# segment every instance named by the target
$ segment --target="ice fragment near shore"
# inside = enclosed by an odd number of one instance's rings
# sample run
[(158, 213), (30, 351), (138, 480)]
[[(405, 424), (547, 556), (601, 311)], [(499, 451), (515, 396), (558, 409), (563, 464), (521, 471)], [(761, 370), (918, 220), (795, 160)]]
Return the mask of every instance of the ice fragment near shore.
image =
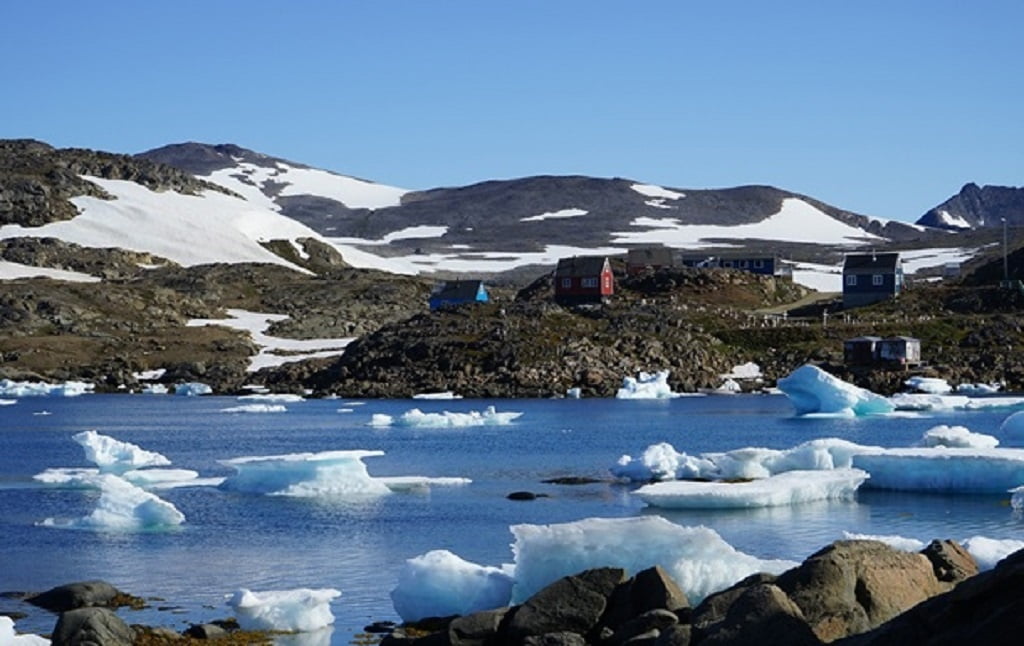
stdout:
[(117, 440), (112, 437), (100, 434), (93, 430), (78, 433), (72, 436), (73, 440), (84, 448), (86, 459), (98, 466), (101, 472), (120, 473), (145, 467), (162, 466), (171, 464), (170, 460), (161, 454), (145, 450), (134, 444)]
[(488, 406), (483, 412), (471, 411), (465, 413), (444, 411), (439, 413), (426, 413), (416, 408), (410, 410), (397, 417), (385, 414), (374, 414), (369, 425), (377, 427), (397, 426), (402, 427), (428, 427), (432, 428), (484, 426), (495, 426), (508, 425), (521, 416), (523, 412), (497, 412), (494, 406)]
[(894, 405), (886, 398), (832, 376), (819, 368), (808, 364), (799, 368), (788, 376), (778, 380), (777, 386), (790, 400), (796, 410), (797, 416), (815, 413), (846, 414), (861, 415), (890, 413), (894, 410)]
[(50, 646), (51, 640), (36, 635), (28, 634), (16, 634), (14, 627), (16, 622), (8, 616), (0, 615), (0, 645), (7, 646)]
[(974, 432), (963, 426), (957, 426), (939, 425), (926, 431), (919, 442), (919, 446), (928, 447), (973, 448), (987, 449), (997, 447), (1000, 441), (993, 436)]
[(287, 408), (283, 405), (279, 404), (244, 404), (241, 405), (223, 408), (219, 410), (224, 413), (278, 413), (287, 412)]
[(904, 385), (913, 390), (924, 393), (938, 395), (946, 395), (952, 391), (952, 387), (945, 379), (919, 376), (914, 376), (904, 381)]
[(351, 450), (264, 456), (243, 457), (218, 461), (224, 465), (235, 469), (236, 473), (228, 477), (220, 486), (225, 490), (252, 493), (303, 497), (334, 496), (357, 498), (385, 495), (390, 492), (387, 486), (371, 477), (362, 459), (384, 455), (383, 451)]
[(303, 588), (290, 590), (254, 592), (243, 588), (235, 592), (227, 603), (232, 607), (241, 629), (256, 631), (312, 632), (333, 624), (335, 619), (329, 605), (331, 601), (342, 594), (339, 590), (329, 588), (323, 589), (309, 589)]
[(975, 559), (981, 571), (992, 570), (1000, 560), (1013, 553), (1024, 548), (1024, 541), (1012, 539), (994, 539), (981, 536), (974, 536), (962, 541), (963, 546)]
[(183, 523), (186, 517), (173, 505), (113, 474), (100, 474), (95, 476), (100, 495), (96, 507), (90, 515), (70, 521), (60, 521), (49, 517), (41, 523), (45, 526), (72, 529), (86, 529), (106, 531), (139, 531), (164, 529), (177, 526)]
[(1024, 511), (1024, 485), (1009, 490), (1011, 497), (1010, 503), (1013, 510), (1017, 512)]
[(869, 476), (866, 472), (856, 469), (838, 469), (827, 471), (790, 471), (765, 478), (741, 482), (706, 482), (684, 481), (659, 482), (642, 487), (632, 493), (650, 505), (656, 507), (674, 509), (740, 509), (792, 505), (822, 500), (852, 500), (858, 488)]
[(78, 381), (70, 381), (59, 384), (52, 384), (41, 382), (18, 382), (7, 379), (0, 379), (0, 395), (14, 397), (43, 396), (58, 396), (71, 397), (89, 393), (93, 390), (94, 384)]
[(478, 610), (502, 607), (508, 605), (511, 595), (513, 580), (512, 575), (500, 568), (477, 565), (464, 560), (447, 550), (435, 550), (408, 560), (399, 575), (397, 586), (391, 591), (391, 599), (395, 610), (404, 621), (414, 621), (428, 617), (438, 617), (469, 614)]
[(622, 387), (617, 390), (616, 399), (662, 399), (680, 397), (679, 393), (673, 392), (667, 382), (670, 371), (661, 371), (650, 373), (640, 371), (637, 378), (628, 376), (623, 378)]
[(206, 384), (198, 382), (185, 382), (187, 383), (176, 384), (174, 391), (176, 395), (183, 396), (199, 396), (212, 394), (212, 388)]

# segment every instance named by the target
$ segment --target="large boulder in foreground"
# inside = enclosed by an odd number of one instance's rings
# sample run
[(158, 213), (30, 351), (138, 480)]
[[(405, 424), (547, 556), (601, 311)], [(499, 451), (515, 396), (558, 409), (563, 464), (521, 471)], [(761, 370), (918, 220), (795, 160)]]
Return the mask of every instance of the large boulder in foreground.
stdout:
[(539, 591), (514, 611), (506, 627), (506, 636), (516, 644), (528, 637), (545, 635), (550, 633), (569, 632), (585, 636), (594, 629), (603, 615), (613, 592), (627, 580), (625, 569), (617, 568), (596, 568), (573, 576), (563, 577)]
[(780, 575), (775, 583), (801, 610), (808, 624), (819, 639), (825, 643), (873, 629), (923, 601), (949, 590), (954, 584), (937, 579), (931, 559), (922, 554), (897, 550), (881, 542), (868, 540), (837, 541), (810, 557), (799, 566)]
[(98, 607), (85, 607), (62, 613), (54, 629), (52, 641), (53, 646), (132, 646), (134, 639), (134, 631), (110, 609)]

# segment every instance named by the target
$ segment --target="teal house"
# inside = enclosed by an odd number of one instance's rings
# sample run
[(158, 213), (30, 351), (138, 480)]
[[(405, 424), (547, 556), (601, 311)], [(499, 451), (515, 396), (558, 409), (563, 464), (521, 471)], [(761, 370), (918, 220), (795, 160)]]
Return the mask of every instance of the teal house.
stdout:
[(432, 311), (444, 307), (458, 306), (470, 303), (485, 303), (489, 301), (489, 295), (482, 281), (478, 280), (457, 280), (440, 283), (434, 290), (429, 298), (429, 306)]

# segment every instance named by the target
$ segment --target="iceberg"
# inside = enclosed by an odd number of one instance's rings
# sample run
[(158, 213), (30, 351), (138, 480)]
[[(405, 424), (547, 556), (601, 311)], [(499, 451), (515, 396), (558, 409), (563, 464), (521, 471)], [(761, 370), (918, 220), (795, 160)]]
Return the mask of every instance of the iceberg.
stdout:
[(693, 604), (755, 572), (780, 573), (798, 564), (790, 561), (761, 559), (738, 551), (711, 529), (703, 526), (687, 527), (676, 525), (658, 515), (622, 518), (591, 518), (569, 523), (545, 525), (519, 524), (510, 528), (516, 539), (512, 547), (515, 560), (512, 603), (520, 603), (559, 578), (597, 567), (623, 567), (630, 575), (660, 564), (675, 580)]
[[(147, 469), (131, 470), (116, 474), (134, 485), (147, 489), (167, 489), (188, 486), (199, 486), (211, 484), (219, 484), (220, 479), (199, 479), (199, 475), (196, 471), (185, 469), (174, 469), (155, 468)], [(51, 468), (33, 476), (34, 480), (42, 484), (69, 489), (99, 489), (102, 482), (100, 469), (87, 468)]]
[(962, 426), (938, 425), (926, 431), (919, 442), (919, 446), (926, 447), (973, 448), (989, 449), (998, 446), (999, 440), (993, 436), (979, 433), (975, 433)]
[(1001, 424), (999, 429), (999, 433), (1005, 443), (1014, 446), (1024, 446), (1024, 411), (1019, 411), (1008, 416)]
[(451, 391), (444, 391), (442, 392), (438, 392), (420, 393), (412, 395), (412, 399), (421, 400), (449, 400), (462, 399), (462, 396), (456, 394)]
[(622, 387), (617, 390), (616, 399), (662, 399), (680, 397), (679, 393), (673, 392), (667, 382), (670, 371), (661, 371), (650, 373), (640, 371), (637, 378), (627, 376), (623, 378)]
[(109, 436), (100, 434), (94, 430), (80, 432), (72, 436), (73, 440), (83, 447), (86, 459), (98, 466), (101, 472), (110, 473), (119, 473), (144, 467), (163, 466), (171, 464), (170, 460), (161, 454), (145, 450), (134, 444), (117, 440)]
[(42, 382), (13, 381), (8, 379), (0, 379), (0, 396), (20, 397), (37, 396), (58, 396), (71, 397), (89, 393), (94, 389), (94, 384), (77, 381), (70, 381), (60, 384), (50, 384)]
[(342, 594), (339, 590), (329, 588), (323, 589), (310, 589), (302, 588), (290, 590), (255, 592), (244, 588), (236, 591), (230, 598), (228, 603), (234, 611), (237, 620), (241, 629), (256, 631), (312, 632), (333, 624), (335, 619), (329, 605), (331, 601)]
[(951, 448), (939, 446), (926, 448), (894, 448), (871, 454), (859, 454), (853, 457), (853, 465), (870, 473), (871, 478), (867, 486), (884, 489), (952, 493), (1002, 493), (1024, 482), (1024, 449), (988, 448)]
[(220, 486), (224, 490), (249, 493), (303, 497), (333, 496), (349, 498), (375, 497), (388, 494), (390, 490), (386, 485), (370, 476), (362, 459), (369, 457), (382, 456), (385, 452), (377, 450), (342, 450), (316, 453), (298, 453), (282, 455), (243, 457), (218, 461), (223, 465), (235, 469), (236, 473), (227, 477)]
[(164, 395), (168, 394), (169, 390), (166, 385), (157, 383), (158, 384), (148, 384), (143, 387), (141, 391), (143, 394)]
[(949, 383), (944, 379), (919, 376), (914, 376), (904, 381), (904, 385), (912, 390), (927, 394), (940, 395), (944, 395), (949, 394), (953, 390)]
[(790, 471), (760, 479), (738, 482), (723, 482), (668, 481), (646, 485), (632, 492), (650, 506), (671, 509), (740, 509), (792, 505), (823, 500), (852, 500), (858, 488), (868, 477), (867, 473), (858, 469), (838, 469), (829, 471)]
[(306, 401), (304, 397), (298, 394), (284, 393), (275, 394), (273, 393), (253, 393), (255, 394), (243, 395), (236, 398), (240, 401), (272, 402), (277, 403), (294, 403)]
[(174, 391), (176, 395), (185, 396), (199, 396), (212, 394), (212, 388), (206, 384), (198, 382), (185, 382), (187, 383), (176, 384)]
[(405, 621), (416, 621), (429, 617), (439, 617), (470, 614), (474, 611), (507, 606), (511, 597), (513, 581), (512, 575), (504, 569), (479, 565), (466, 561), (446, 550), (435, 550), (408, 560), (400, 572), (397, 584), (390, 594), (395, 611)]
[(715, 469), (714, 463), (707, 459), (693, 456), (677, 452), (669, 443), (659, 443), (648, 447), (640, 457), (636, 459), (628, 455), (622, 456), (610, 472), (616, 477), (635, 482), (647, 482), (657, 480), (666, 480), (703, 477)]
[(51, 640), (36, 635), (28, 634), (16, 634), (14, 627), (15, 623), (12, 618), (4, 615), (0, 615), (0, 643), (4, 646), (50, 646)]
[(100, 495), (96, 507), (91, 514), (78, 519), (67, 521), (59, 521), (53, 518), (49, 518), (40, 523), (44, 526), (71, 529), (84, 529), (106, 531), (144, 531), (165, 529), (175, 527), (183, 523), (186, 518), (173, 505), (113, 474), (99, 474), (95, 476)]
[(508, 425), (521, 416), (523, 412), (497, 412), (494, 406), (489, 406), (482, 412), (472, 411), (464, 413), (443, 411), (439, 413), (426, 413), (416, 408), (410, 410), (397, 417), (379, 413), (372, 415), (370, 425), (377, 427), (397, 426), (404, 427), (454, 428), (459, 427)]
[(752, 362), (748, 362), (733, 367), (731, 371), (720, 376), (725, 379), (758, 379), (763, 376), (760, 366), (756, 363)]
[(778, 380), (777, 386), (789, 399), (796, 410), (797, 415), (820, 413), (864, 415), (891, 413), (894, 409), (894, 404), (884, 397), (839, 379), (812, 365), (808, 364), (797, 369), (788, 376)]
[(283, 405), (279, 404), (244, 404), (244, 405), (222, 408), (220, 412), (229, 413), (278, 413), (287, 412), (287, 408)]
[(981, 571), (991, 570), (1001, 560), (1011, 554), (1024, 548), (1024, 541), (1012, 539), (995, 539), (979, 536), (974, 536), (962, 541), (963, 546), (975, 559)]

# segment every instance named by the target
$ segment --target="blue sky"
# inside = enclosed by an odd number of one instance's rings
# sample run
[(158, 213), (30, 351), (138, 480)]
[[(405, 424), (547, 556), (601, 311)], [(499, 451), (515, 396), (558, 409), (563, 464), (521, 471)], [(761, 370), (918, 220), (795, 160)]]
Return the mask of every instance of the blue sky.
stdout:
[(31, 137), (53, 144), (132, 153), (179, 141), (226, 142), (339, 172), (416, 190), (537, 174), (580, 174), (631, 179), (686, 189), (770, 183), (866, 215), (912, 221), (967, 183), (1024, 186), (1024, 37), (1024, 2), (1012, 0), (945, 1), (647, 1), (559, 0), (315, 1), (211, 0), (63, 2), (6, 2), (0, 27), (0, 68), (4, 89), (0, 109), (0, 138)]

